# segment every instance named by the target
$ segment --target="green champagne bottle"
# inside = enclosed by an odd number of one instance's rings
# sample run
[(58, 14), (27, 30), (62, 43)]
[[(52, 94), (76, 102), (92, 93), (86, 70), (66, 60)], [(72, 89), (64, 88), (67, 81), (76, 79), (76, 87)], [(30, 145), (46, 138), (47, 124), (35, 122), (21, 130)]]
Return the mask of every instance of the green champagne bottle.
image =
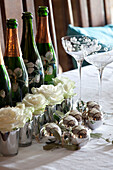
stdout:
[(38, 11), (38, 25), (37, 29), (36, 42), (39, 52), (40, 55), (42, 60), (44, 71), (44, 84), (53, 84), (53, 82), (52, 78), (55, 78), (57, 75), (57, 60), (56, 56), (52, 43), (50, 35), (48, 19), (48, 7), (43, 6), (39, 6)]
[(15, 106), (16, 104), (16, 102), (21, 102), (23, 97), (25, 96), (25, 94), (29, 92), (28, 85), (28, 76), (26, 68), (23, 60), (21, 51), (18, 36), (18, 30), (17, 28), (18, 24), (16, 19), (8, 19), (7, 22), (7, 35), (6, 46), (4, 58), (5, 64), (8, 71), (11, 82), (12, 92), (12, 105)]
[(31, 88), (34, 87), (40, 87), (43, 83), (44, 85), (44, 74), (42, 62), (36, 45), (34, 37), (33, 28), (33, 22), (32, 24), (33, 17), (32, 13), (28, 12), (24, 12), (22, 17), (23, 21), (23, 32), (21, 44), (21, 48), (23, 56), (22, 56), (28, 72), (29, 82), (29, 89), (31, 94)]
[(8, 106), (11, 106), (12, 105), (11, 94), (11, 85), (8, 73), (7, 72), (4, 62), (1, 49), (1, 45), (0, 47), (0, 108)]

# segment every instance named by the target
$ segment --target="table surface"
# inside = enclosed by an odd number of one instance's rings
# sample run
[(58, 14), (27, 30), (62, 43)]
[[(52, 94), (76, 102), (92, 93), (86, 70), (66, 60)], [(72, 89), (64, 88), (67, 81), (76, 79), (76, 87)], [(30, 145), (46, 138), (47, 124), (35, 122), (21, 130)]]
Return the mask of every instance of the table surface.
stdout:
[[(43, 150), (43, 144), (39, 144), (34, 140), (32, 145), (28, 147), (21, 147), (20, 146), (18, 155), (17, 155), (13, 157), (4, 157), (0, 156), (0, 170), (16, 169), (19, 170), (19, 169), (24, 170), (28, 169), (33, 170), (39, 169), (46, 170), (55, 170), (59, 169), (64, 170), (71, 170), (69, 169), (76, 170), (113, 170), (113, 160), (112, 162), (113, 154), (113, 144), (106, 142), (104, 139), (100, 138), (98, 139), (90, 139), (90, 141), (83, 147), (79, 150), (75, 151), (70, 151), (63, 148), (62, 149), (58, 149), (47, 151)], [(98, 72), (95, 67), (91, 66), (87, 66), (82, 68), (82, 99), (85, 101), (94, 100), (98, 100)], [(109, 64), (105, 69), (103, 73), (103, 80), (102, 101), (102, 105), (104, 110), (110, 113), (112, 113), (113, 109), (113, 64)], [(102, 133), (102, 135), (105, 139), (109, 138), (111, 142), (113, 139), (113, 117), (111, 116), (104, 120), (104, 124), (100, 127), (92, 132), (95, 133)], [(78, 70), (74, 70), (67, 72), (63, 73), (63, 76), (66, 76), (75, 81), (76, 85), (76, 87), (75, 92), (78, 94), (79, 81), (78, 76)], [(77, 96), (73, 99), (76, 100), (78, 96)]]

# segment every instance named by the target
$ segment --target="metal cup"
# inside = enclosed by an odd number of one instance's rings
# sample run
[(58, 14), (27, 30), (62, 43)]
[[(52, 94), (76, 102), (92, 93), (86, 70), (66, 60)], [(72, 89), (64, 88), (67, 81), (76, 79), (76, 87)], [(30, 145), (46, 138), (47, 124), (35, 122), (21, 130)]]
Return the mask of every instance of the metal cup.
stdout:
[(32, 144), (32, 121), (28, 122), (26, 122), (24, 126), (25, 127), (20, 128), (19, 135), (19, 146), (28, 146)]
[(57, 110), (64, 113), (65, 114), (69, 111), (73, 109), (73, 98), (67, 98), (69, 99), (64, 99), (61, 104), (57, 104), (56, 106), (56, 110)]
[(55, 122), (54, 121), (53, 113), (55, 113), (56, 109), (56, 105), (51, 106), (53, 105), (47, 105), (44, 112), (45, 119), (45, 123)]
[(19, 129), (17, 129), (17, 130), (9, 132), (4, 133), (0, 132), (0, 150), (2, 155), (5, 156), (13, 156), (17, 154), (18, 154), (19, 137)]
[(39, 134), (41, 129), (43, 126), (45, 121), (44, 118), (44, 113), (37, 115), (33, 115), (33, 121), (32, 125), (33, 133), (33, 138), (34, 138)]

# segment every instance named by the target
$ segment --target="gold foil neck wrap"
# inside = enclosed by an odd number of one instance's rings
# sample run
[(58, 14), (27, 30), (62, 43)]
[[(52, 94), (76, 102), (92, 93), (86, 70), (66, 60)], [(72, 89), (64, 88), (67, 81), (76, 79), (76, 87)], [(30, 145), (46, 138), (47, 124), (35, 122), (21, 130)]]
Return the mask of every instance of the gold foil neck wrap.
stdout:
[(19, 42), (18, 35), (18, 30), (16, 29), (7, 28), (7, 38), (6, 45), (5, 56), (10, 57), (18, 57), (22, 54), (21, 53)]
[(39, 17), (38, 15), (38, 25), (36, 37), (36, 43), (51, 43), (50, 31), (49, 30), (48, 16), (44, 17)]
[(0, 45), (0, 65), (4, 65), (3, 54), (2, 56), (1, 44)]

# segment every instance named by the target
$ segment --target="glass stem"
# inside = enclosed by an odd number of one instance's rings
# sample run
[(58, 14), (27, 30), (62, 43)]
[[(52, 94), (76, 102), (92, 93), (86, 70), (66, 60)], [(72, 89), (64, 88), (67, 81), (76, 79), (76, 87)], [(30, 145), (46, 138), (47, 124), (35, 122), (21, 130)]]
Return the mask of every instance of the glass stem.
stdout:
[(79, 101), (81, 101), (81, 69), (83, 61), (84, 60), (79, 60), (81, 61), (77, 61), (78, 70), (79, 74)]
[(103, 69), (105, 68), (100, 68), (99, 70), (98, 68), (99, 74), (99, 97), (98, 102), (101, 106), (101, 102), (102, 92), (102, 79)]

